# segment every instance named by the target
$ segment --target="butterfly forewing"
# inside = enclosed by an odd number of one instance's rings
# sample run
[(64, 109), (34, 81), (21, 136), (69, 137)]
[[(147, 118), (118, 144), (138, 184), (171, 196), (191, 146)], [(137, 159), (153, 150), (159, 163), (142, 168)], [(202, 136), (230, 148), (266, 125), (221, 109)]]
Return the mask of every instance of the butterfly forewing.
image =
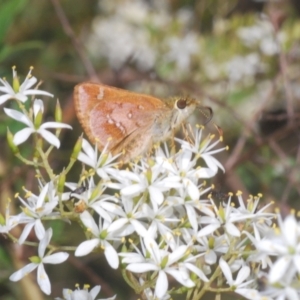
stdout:
[(134, 133), (137, 129), (146, 130), (156, 117), (157, 111), (164, 110), (166, 105), (159, 99), (146, 95), (134, 93), (100, 84), (86, 83), (75, 86), (75, 107), (78, 118), (82, 125), (89, 139), (93, 142), (96, 142), (101, 150), (107, 142), (109, 138), (113, 138), (110, 142), (109, 147), (111, 149), (118, 145), (126, 136), (130, 142), (130, 136), (135, 137)]

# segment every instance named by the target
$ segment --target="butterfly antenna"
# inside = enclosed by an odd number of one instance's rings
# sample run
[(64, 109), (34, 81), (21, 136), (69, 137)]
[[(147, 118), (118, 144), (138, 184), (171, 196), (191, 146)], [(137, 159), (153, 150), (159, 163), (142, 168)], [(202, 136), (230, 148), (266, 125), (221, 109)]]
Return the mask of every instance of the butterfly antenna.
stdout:
[(211, 107), (205, 106), (200, 108), (200, 112), (203, 114), (206, 119), (205, 123), (203, 124), (206, 125), (212, 120), (213, 116), (213, 111)]

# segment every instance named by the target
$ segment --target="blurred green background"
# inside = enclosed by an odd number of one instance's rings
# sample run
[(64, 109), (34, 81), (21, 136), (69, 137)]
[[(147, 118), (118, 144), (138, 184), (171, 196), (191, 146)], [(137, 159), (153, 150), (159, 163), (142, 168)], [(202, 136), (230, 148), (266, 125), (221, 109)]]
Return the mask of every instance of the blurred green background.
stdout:
[[(216, 195), (241, 190), (246, 198), (250, 194), (263, 193), (265, 202), (274, 201), (284, 215), (292, 208), (299, 209), (300, 177), (299, 167), (300, 153), (299, 143), (300, 57), (300, 1), (202, 0), (83, 0), (0, 0), (0, 76), (11, 82), (11, 67), (15, 65), (22, 82), (30, 66), (34, 66), (33, 75), (43, 82), (42, 89), (54, 94), (62, 105), (64, 122), (73, 125), (72, 133), (62, 133), (62, 146), (51, 159), (52, 167), (59, 172), (66, 165), (75, 141), (82, 132), (75, 115), (72, 96), (74, 86), (81, 81), (99, 82), (164, 98), (175, 95), (190, 95), (201, 99), (204, 104), (214, 109), (214, 119), (206, 127), (207, 132), (219, 134), (213, 123), (220, 127), (224, 135), (224, 145), (229, 145), (229, 151), (217, 156), (226, 168), (226, 174), (219, 174), (212, 183), (216, 186)], [(128, 288), (118, 272), (113, 272), (102, 258), (89, 257), (80, 261), (76, 258), (70, 259), (70, 269), (63, 266), (47, 266), (52, 282), (52, 296), (60, 296), (63, 287), (74, 288), (75, 283), (101, 284), (103, 298), (118, 293), (118, 299), (138, 299)], [(10, 198), (24, 186), (29, 190), (37, 189), (34, 171), (18, 162), (6, 145), (6, 130), (8, 125), (13, 133), (19, 129), (2, 113), (0, 117), (0, 177), (1, 211), (4, 211), (6, 199)], [(9, 262), (26, 259), (32, 249), (19, 249), (14, 255), (8, 250), (13, 247), (5, 237), (0, 237), (0, 299), (50, 299), (39, 292), (32, 275), (16, 285), (7, 279), (16, 267)], [(62, 236), (63, 225), (55, 223), (55, 238), (58, 243), (68, 244), (74, 242), (74, 236)], [(56, 101), (46, 98), (47, 117), (51, 121)], [(32, 152), (28, 145), (20, 148), (24, 154)], [(200, 120), (195, 116), (190, 121), (196, 123)], [(5, 108), (14, 105), (7, 101)], [(73, 181), (76, 176), (67, 179)]]

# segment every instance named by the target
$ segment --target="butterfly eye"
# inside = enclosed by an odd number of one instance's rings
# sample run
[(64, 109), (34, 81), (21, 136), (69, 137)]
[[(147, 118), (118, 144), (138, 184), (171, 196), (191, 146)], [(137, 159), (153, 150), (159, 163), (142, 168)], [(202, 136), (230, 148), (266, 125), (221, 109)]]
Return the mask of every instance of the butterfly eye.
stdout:
[(182, 109), (184, 109), (187, 105), (187, 101), (184, 99), (179, 99), (176, 103), (177, 108)]

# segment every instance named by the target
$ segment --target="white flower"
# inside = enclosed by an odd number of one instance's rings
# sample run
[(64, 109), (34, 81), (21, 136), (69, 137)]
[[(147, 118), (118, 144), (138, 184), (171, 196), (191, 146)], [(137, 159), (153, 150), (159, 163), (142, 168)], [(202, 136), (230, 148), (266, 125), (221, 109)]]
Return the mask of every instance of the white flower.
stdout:
[(29, 72), (24, 81), (21, 85), (19, 85), (19, 81), (17, 75), (16, 69), (17, 68), (13, 67), (13, 87), (5, 80), (0, 78), (0, 83), (4, 86), (0, 86), (0, 92), (4, 93), (5, 94), (0, 96), (0, 105), (10, 99), (15, 99), (25, 103), (29, 95), (44, 95), (48, 96), (53, 97), (53, 95), (47, 92), (40, 90), (34, 89), (30, 89), (37, 81), (37, 79), (31, 75), (32, 69), (34, 68), (30, 68)]
[(195, 286), (195, 284), (190, 278), (186, 268), (182, 268), (178, 271), (178, 267), (176, 264), (186, 253), (188, 249), (186, 245), (179, 246), (171, 253), (167, 252), (167, 250), (160, 249), (156, 242), (152, 238), (146, 237), (144, 239), (145, 246), (149, 253), (150, 257), (147, 261), (141, 262), (132, 263), (127, 266), (126, 269), (132, 272), (138, 273), (142, 273), (150, 271), (158, 271), (158, 276), (156, 280), (155, 295), (158, 297), (163, 297), (167, 293), (168, 287), (168, 281), (167, 274), (168, 274), (175, 278), (179, 282), (183, 285), (190, 288)]
[(207, 264), (211, 265), (216, 263), (218, 255), (221, 253), (225, 253), (228, 251), (229, 247), (229, 243), (230, 243), (226, 235), (216, 236), (211, 235), (207, 238), (206, 236), (201, 237), (197, 237), (197, 240), (199, 244), (194, 247), (197, 249), (197, 252), (203, 252), (205, 253), (204, 257)]
[[(98, 285), (88, 291), (88, 287), (85, 287), (82, 289), (77, 288), (77, 289), (73, 291), (69, 289), (63, 289), (63, 297), (65, 298), (60, 298), (58, 297), (54, 299), (57, 300), (95, 300), (97, 296), (101, 289), (102, 288)], [(97, 299), (100, 300), (113, 300), (116, 298), (116, 294), (115, 296), (103, 299)]]
[[(219, 210), (213, 202), (212, 200), (212, 206), (214, 209), (216, 216), (202, 216), (199, 223), (202, 224), (209, 224), (198, 231), (197, 237), (202, 237), (208, 235), (212, 233), (219, 228), (223, 226), (227, 233), (231, 235), (236, 237), (240, 237), (241, 234), (239, 229), (238, 228), (234, 223), (235, 219), (232, 218), (231, 215), (235, 209), (230, 205), (231, 201), (230, 197), (229, 200), (227, 204), (220, 205)], [(244, 216), (244, 219), (249, 218), (249, 216)]]
[(89, 232), (95, 237), (91, 239), (83, 242), (77, 247), (75, 252), (75, 256), (83, 256), (88, 254), (93, 251), (96, 247), (100, 246), (104, 250), (104, 254), (109, 264), (113, 269), (117, 269), (119, 265), (119, 260), (118, 255), (116, 251), (113, 247), (108, 241), (110, 239), (114, 239), (113, 235), (108, 233), (108, 228), (110, 223), (105, 220), (99, 219), (99, 225), (98, 227), (93, 218), (89, 212), (85, 211), (79, 216), (81, 220), (86, 227)]
[[(13, 142), (16, 146), (17, 145), (21, 144), (27, 140), (32, 133), (37, 133), (41, 135), (49, 144), (53, 145), (58, 148), (60, 147), (60, 142), (58, 138), (54, 134), (46, 129), (53, 128), (64, 128), (73, 129), (70, 125), (62, 123), (56, 122), (47, 122), (41, 125), (36, 126), (29, 118), (29, 117), (19, 111), (7, 108), (4, 108), (5, 113), (11, 118), (23, 123), (29, 127), (22, 129), (14, 135)], [(38, 113), (43, 113), (43, 102), (40, 100), (35, 100), (33, 107), (34, 114), (34, 118), (36, 118)]]
[(116, 155), (117, 156), (112, 156), (111, 153), (107, 152), (107, 149), (109, 145), (109, 141), (106, 145), (99, 156), (98, 158), (98, 149), (96, 144), (94, 149), (86, 139), (82, 139), (82, 150), (79, 154), (77, 158), (78, 160), (91, 167), (95, 170), (99, 177), (105, 180), (110, 180), (110, 176), (106, 172), (117, 165), (116, 159), (121, 155), (121, 153)]
[(111, 170), (110, 174), (121, 184), (110, 184), (107, 186), (114, 188), (119, 188), (122, 196), (127, 197), (135, 197), (144, 194), (149, 193), (151, 202), (154, 210), (157, 210), (158, 206), (162, 204), (164, 200), (164, 196), (163, 192), (169, 190), (173, 187), (175, 188), (181, 186), (171, 177), (164, 175), (164, 170), (160, 164), (155, 164), (151, 167), (146, 164), (139, 166), (134, 164), (135, 170), (131, 171), (125, 170)]
[(153, 210), (148, 204), (144, 203), (142, 206), (142, 208), (145, 218), (147, 218), (148, 219), (150, 223), (149, 227), (147, 231), (147, 235), (153, 238), (157, 238), (158, 234), (159, 234), (164, 237), (169, 236), (170, 239), (173, 234), (172, 233), (172, 229), (163, 223), (178, 223), (180, 220), (175, 216), (173, 208), (169, 205), (164, 206), (160, 206), (157, 211)]
[(195, 132), (191, 133), (193, 140), (192, 142), (183, 140), (176, 138), (175, 140), (180, 143), (183, 151), (186, 150), (193, 152), (196, 156), (196, 158), (201, 158), (205, 163), (207, 167), (196, 168), (195, 172), (195, 176), (196, 176), (200, 179), (211, 178), (217, 174), (218, 168), (225, 172), (224, 168), (222, 165), (217, 159), (212, 156), (219, 152), (223, 151), (227, 149), (227, 147), (222, 148), (213, 150), (216, 145), (222, 141), (222, 137), (212, 143), (213, 139), (214, 139), (214, 135), (210, 135), (203, 139), (202, 140), (202, 135), (203, 127), (197, 127)]
[(135, 206), (133, 199), (128, 197), (122, 197), (122, 207), (115, 206), (114, 210), (111, 212), (118, 216), (112, 223), (109, 227), (108, 232), (116, 232), (120, 236), (125, 236), (131, 234), (135, 231), (141, 236), (145, 236), (147, 232), (144, 225), (140, 220), (145, 218), (146, 216), (140, 209), (141, 202), (139, 201)]
[[(167, 294), (163, 295), (164, 296), (157, 298), (159, 297), (155, 297), (153, 290), (151, 288), (148, 288), (144, 289), (143, 293), (146, 298), (146, 300), (166, 300), (171, 298), (171, 296)], [(143, 279), (141, 278), (139, 278), (140, 284), (143, 285), (145, 283)]]
[(270, 270), (269, 275), (269, 280), (271, 284), (283, 280), (288, 283), (292, 282), (295, 274), (300, 274), (300, 226), (293, 215), (287, 216), (283, 222), (279, 214), (278, 219), (279, 226), (280, 234), (273, 233), (273, 235), (266, 238), (257, 243), (257, 249), (272, 256), (278, 256), (277, 260), (274, 263)]
[(38, 256), (31, 257), (30, 259), (32, 262), (21, 269), (17, 271), (10, 276), (10, 281), (17, 281), (21, 279), (26, 275), (32, 271), (37, 268), (37, 280), (40, 287), (43, 292), (48, 295), (51, 293), (51, 284), (47, 274), (44, 268), (44, 264), (58, 264), (64, 262), (68, 258), (69, 254), (65, 252), (60, 252), (53, 254), (45, 256), (45, 251), (51, 239), (52, 235), (52, 230), (50, 227), (46, 232), (43, 239), (40, 241), (38, 249)]
[(22, 244), (25, 240), (33, 227), (34, 227), (36, 235), (40, 241), (44, 237), (45, 231), (41, 218), (46, 216), (49, 217), (54, 216), (59, 214), (51, 211), (57, 206), (58, 202), (58, 197), (50, 197), (49, 192), (50, 190), (52, 195), (52, 189), (49, 188), (52, 183), (47, 183), (42, 189), (39, 195), (37, 196), (28, 191), (27, 190), (28, 195), (27, 202), (20, 197), (18, 198), (24, 206), (23, 211), (19, 216), (21, 223), (27, 223), (23, 230), (23, 231), (19, 239), (19, 243)]
[(230, 268), (230, 267), (226, 261), (225, 261), (222, 256), (219, 261), (219, 265), (222, 270), (223, 273), (227, 280), (227, 282), (230, 287), (234, 287), (235, 290), (237, 290), (241, 288), (243, 288), (253, 282), (253, 280), (250, 280), (246, 282), (243, 282), (249, 277), (250, 273), (250, 267), (246, 266), (242, 266), (238, 273), (237, 278), (234, 280), (233, 281), (232, 272)]
[(13, 228), (17, 225), (21, 223), (20, 218), (20, 216), (11, 216), (10, 214), (9, 207), (9, 206), (8, 203), (6, 207), (5, 218), (0, 214), (0, 233), (7, 233)]
[[(93, 177), (90, 177), (87, 182), (84, 186), (84, 191), (80, 193), (76, 191), (78, 190), (77, 184), (73, 183), (65, 183), (66, 186), (73, 190), (71, 191), (70, 196), (79, 199), (78, 204), (82, 210), (81, 212), (89, 207), (96, 211), (100, 216), (109, 222), (111, 222), (114, 215), (110, 214), (117, 208), (118, 199), (114, 196), (108, 195), (103, 194), (106, 188), (106, 187), (101, 180), (96, 187), (95, 185)], [(76, 209), (76, 203), (75, 206)]]

